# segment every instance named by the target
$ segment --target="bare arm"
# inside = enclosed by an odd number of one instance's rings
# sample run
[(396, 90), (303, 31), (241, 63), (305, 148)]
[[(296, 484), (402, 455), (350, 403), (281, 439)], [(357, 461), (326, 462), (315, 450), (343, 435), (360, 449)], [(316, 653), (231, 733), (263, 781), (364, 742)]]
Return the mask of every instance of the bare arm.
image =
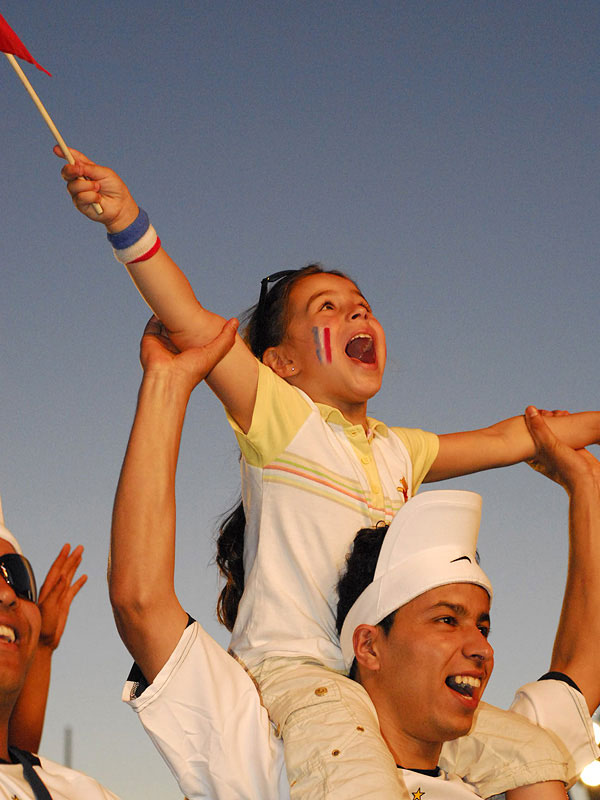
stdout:
[(530, 408), (527, 417), (527, 424), (536, 443), (537, 450), (534, 464), (535, 468), (564, 487), (569, 495), (569, 558), (567, 579), (560, 619), (552, 655), (551, 670), (566, 673), (580, 688), (592, 713), (600, 703), (600, 675), (598, 668), (600, 657), (600, 527), (600, 462), (586, 450), (573, 450), (554, 436), (549, 425)]
[[(432, 482), (493, 468), (507, 466), (532, 458), (535, 452), (535, 445), (522, 415), (505, 420), (483, 429), (440, 435), (439, 440), (439, 453), (424, 481)], [(570, 415), (549, 417), (548, 424), (552, 432), (569, 446), (575, 448), (580, 448), (600, 442), (600, 412), (590, 411)]]
[[(202, 346), (213, 340), (224, 326), (224, 318), (204, 308), (197, 299), (187, 278), (162, 247), (148, 260), (126, 266), (127, 270), (143, 298), (166, 327), (171, 339), (180, 350)], [(63, 166), (62, 174), (76, 207), (88, 218), (104, 224), (109, 233), (116, 233), (125, 229), (136, 219), (139, 209), (126, 185), (113, 170), (96, 164), (76, 150), (71, 150), (77, 163)], [(256, 361), (240, 337), (237, 337), (234, 347), (211, 374), (207, 382), (244, 431), (249, 430), (255, 401), (258, 372)], [(92, 203), (101, 203), (104, 214), (98, 215), (93, 208)], [(59, 148), (55, 148), (55, 154), (62, 156)]]
[(149, 682), (154, 679), (176, 646), (187, 623), (187, 615), (177, 599), (174, 584), (175, 536), (175, 476), (181, 435), (186, 408), (192, 390), (226, 353), (234, 341), (236, 325), (229, 321), (215, 341), (201, 348), (193, 348), (178, 354), (160, 328), (159, 321), (152, 319), (142, 340), (141, 355), (144, 372), (136, 413), (119, 481), (114, 505), (109, 566), (109, 591), (119, 635)]
[(38, 752), (42, 734), (51, 674), (51, 663), (53, 652), (59, 645), (66, 623), (72, 600), (87, 580), (87, 576), (83, 575), (73, 582), (76, 570), (81, 562), (83, 547), (78, 546), (70, 553), (70, 546), (66, 543), (53, 563), (41, 588), (39, 598), (39, 605), (41, 616), (41, 626), (38, 646), (24, 684), (12, 713), (9, 724), (9, 743), (31, 752)]

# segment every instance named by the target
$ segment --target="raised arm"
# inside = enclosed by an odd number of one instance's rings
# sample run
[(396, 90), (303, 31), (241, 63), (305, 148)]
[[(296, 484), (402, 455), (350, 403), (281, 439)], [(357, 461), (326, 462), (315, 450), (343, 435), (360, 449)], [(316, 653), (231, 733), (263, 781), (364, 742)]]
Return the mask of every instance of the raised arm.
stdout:
[(565, 488), (569, 497), (569, 558), (567, 579), (562, 608), (551, 661), (551, 670), (565, 673), (577, 684), (585, 698), (591, 714), (600, 705), (600, 672), (597, 667), (600, 660), (600, 538), (600, 462), (585, 449), (575, 450), (558, 440), (545, 420), (530, 407), (527, 411), (527, 425), (536, 445), (535, 468)]
[(74, 580), (75, 574), (81, 562), (83, 547), (78, 545), (72, 552), (69, 545), (65, 544), (50, 568), (39, 594), (39, 604), (41, 619), (40, 635), (36, 652), (25, 681), (11, 715), (9, 726), (9, 744), (31, 752), (38, 752), (42, 734), (51, 674), (51, 662), (54, 651), (59, 645), (67, 620), (72, 600), (87, 580), (87, 576), (83, 575)]
[[(440, 435), (439, 440), (439, 452), (424, 482), (432, 482), (493, 468), (507, 466), (532, 458), (535, 452), (535, 445), (526, 424), (524, 416), (510, 418), (483, 429)], [(600, 412), (589, 411), (563, 416), (559, 415), (547, 417), (547, 423), (552, 433), (569, 446), (576, 449), (600, 442)]]
[[(225, 322), (224, 318), (204, 308), (197, 299), (185, 275), (164, 249), (160, 247), (150, 258), (127, 265), (127, 270), (143, 298), (165, 326), (171, 339), (180, 350), (204, 345), (216, 337)], [(96, 164), (79, 151), (71, 150), (77, 163), (63, 166), (62, 173), (76, 208), (89, 219), (104, 224), (108, 233), (121, 233), (137, 219), (139, 208), (124, 182), (113, 170)], [(238, 337), (231, 351), (214, 370), (207, 382), (242, 428), (246, 432), (250, 426), (255, 398), (258, 373), (256, 361), (240, 337)], [(98, 216), (92, 203), (100, 203), (104, 213)], [(62, 157), (59, 147), (54, 152)]]
[(144, 370), (135, 417), (119, 481), (114, 505), (109, 565), (109, 591), (118, 630), (123, 641), (148, 681), (152, 682), (176, 646), (187, 623), (187, 615), (177, 599), (174, 584), (175, 534), (175, 476), (181, 435), (186, 408), (192, 390), (215, 366), (233, 345), (237, 323), (229, 321), (214, 341), (200, 348), (192, 348), (180, 353), (172, 345), (158, 321), (154, 317), (148, 324), (141, 343), (141, 359)]

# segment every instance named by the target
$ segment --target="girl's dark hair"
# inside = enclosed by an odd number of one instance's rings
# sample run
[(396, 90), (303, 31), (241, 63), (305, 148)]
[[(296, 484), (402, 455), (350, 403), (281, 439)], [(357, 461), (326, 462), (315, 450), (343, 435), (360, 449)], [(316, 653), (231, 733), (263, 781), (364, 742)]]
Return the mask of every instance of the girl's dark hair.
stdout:
[[(266, 349), (279, 345), (283, 340), (288, 324), (288, 303), (291, 290), (296, 283), (306, 277), (316, 274), (332, 274), (347, 278), (345, 274), (336, 270), (326, 271), (319, 264), (315, 263), (294, 271), (272, 284), (262, 302), (252, 307), (242, 316), (244, 324), (243, 336), (253, 354), (261, 361)], [(224, 515), (220, 523), (217, 538), (217, 548), (216, 563), (226, 582), (217, 602), (217, 618), (231, 631), (236, 620), (239, 604), (244, 588), (243, 552), (244, 546), (245, 516), (241, 499), (238, 505)]]
[[(357, 599), (367, 587), (372, 583), (384, 539), (390, 526), (381, 524), (374, 528), (365, 528), (360, 530), (355, 537), (352, 547), (346, 558), (345, 570), (341, 576), (337, 586), (338, 596), (336, 627), (339, 635), (348, 613)], [(387, 635), (391, 629), (396, 612), (394, 611), (378, 623)], [(349, 678), (356, 679), (356, 660), (354, 660), (349, 673)]]
[(228, 630), (232, 631), (236, 619), (239, 604), (244, 588), (244, 573), (243, 560), (245, 515), (241, 498), (237, 505), (224, 515), (221, 521), (217, 538), (217, 551), (215, 560), (221, 574), (226, 579), (226, 583), (220, 593), (217, 603), (217, 616), (220, 623), (226, 626)]
[(268, 348), (276, 346), (283, 341), (287, 327), (288, 319), (288, 304), (290, 293), (294, 285), (304, 278), (316, 274), (333, 274), (342, 277), (348, 277), (341, 272), (337, 271), (326, 271), (317, 263), (312, 263), (303, 268), (292, 271), (280, 279), (273, 282), (264, 296), (263, 302), (257, 304), (249, 309), (243, 317), (244, 321), (244, 337), (253, 354), (260, 360)]

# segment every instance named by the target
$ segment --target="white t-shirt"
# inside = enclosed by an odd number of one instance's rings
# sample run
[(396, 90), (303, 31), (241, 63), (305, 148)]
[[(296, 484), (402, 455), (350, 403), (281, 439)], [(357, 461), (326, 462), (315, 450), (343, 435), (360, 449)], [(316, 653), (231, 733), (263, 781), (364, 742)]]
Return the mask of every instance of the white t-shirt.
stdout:
[[(282, 741), (276, 738), (252, 679), (235, 659), (225, 651), (194, 621), (187, 627), (174, 651), (152, 684), (139, 693), (140, 684), (128, 679), (121, 696), (138, 714), (142, 724), (174, 775), (182, 792), (191, 800), (209, 797), (213, 800), (289, 800), (289, 788), (285, 771)], [(518, 690), (511, 709), (552, 730), (563, 742), (572, 755), (574, 763), (574, 776), (599, 755), (594, 739), (590, 716), (582, 695), (563, 681), (550, 680), (528, 684)], [(417, 800), (426, 781), (431, 794), (424, 795), (424, 800), (463, 798), (471, 800), (479, 795), (459, 778), (443, 773), (436, 778), (405, 769), (406, 786)]]
[[(33, 766), (47, 788), (53, 800), (119, 800), (119, 798), (92, 778), (82, 773), (39, 756), (40, 766)], [(0, 797), (9, 800), (36, 800), (33, 791), (23, 774), (23, 768), (21, 764), (10, 764), (0, 763)]]

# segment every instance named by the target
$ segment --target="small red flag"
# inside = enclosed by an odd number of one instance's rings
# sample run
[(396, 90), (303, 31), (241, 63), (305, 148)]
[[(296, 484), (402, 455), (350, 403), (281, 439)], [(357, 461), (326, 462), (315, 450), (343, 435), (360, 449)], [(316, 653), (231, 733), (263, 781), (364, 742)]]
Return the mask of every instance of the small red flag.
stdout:
[(51, 76), (49, 72), (34, 59), (17, 35), (10, 27), (2, 15), (0, 13), (0, 51), (14, 55), (34, 65), (42, 71)]

